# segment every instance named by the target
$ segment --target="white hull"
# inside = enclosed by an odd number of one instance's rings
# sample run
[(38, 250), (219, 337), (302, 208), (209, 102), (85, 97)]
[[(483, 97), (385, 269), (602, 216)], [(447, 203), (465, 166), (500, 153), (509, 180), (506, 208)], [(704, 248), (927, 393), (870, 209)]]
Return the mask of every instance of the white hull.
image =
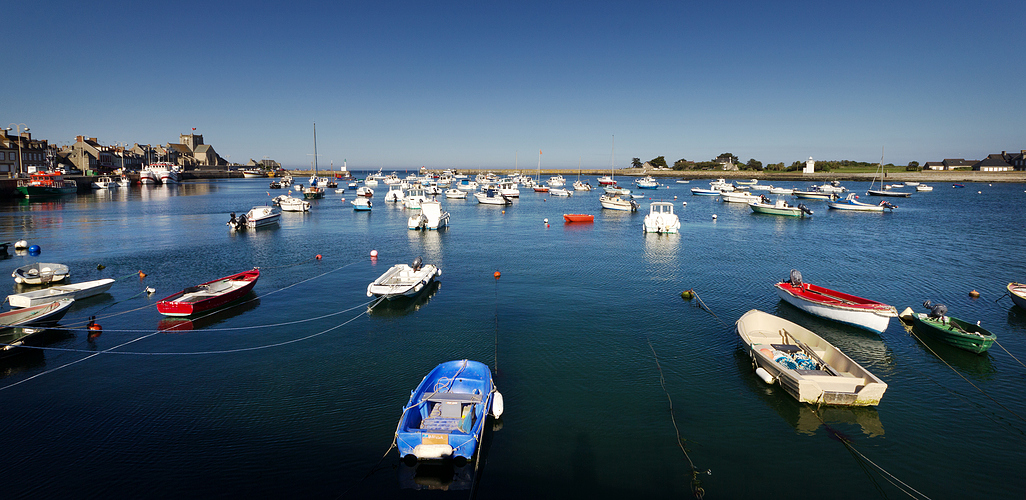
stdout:
[(678, 216), (673, 213), (673, 204), (668, 202), (653, 202), (650, 207), (650, 213), (645, 216), (643, 223), (643, 231), (646, 233), (671, 234), (676, 234), (681, 226)]
[(887, 314), (871, 311), (855, 310), (841, 306), (834, 307), (810, 301), (793, 295), (777, 287), (777, 292), (780, 299), (810, 314), (881, 333), (888, 327), (891, 317), (896, 316), (897, 312), (892, 309), (892, 313)]
[(368, 286), (367, 297), (382, 297), (391, 300), (401, 297), (410, 297), (416, 295), (433, 281), (442, 272), (433, 265), (425, 265), (416, 270), (407, 264), (397, 264), (384, 273)]
[(25, 293), (8, 295), (7, 300), (12, 307), (29, 307), (51, 302), (61, 299), (73, 299), (78, 300), (104, 293), (111, 287), (115, 280), (110, 278), (66, 285), (61, 285)]
[(736, 191), (734, 192), (725, 192), (721, 194), (721, 201), (731, 203), (743, 203), (747, 204), (761, 200), (759, 196), (751, 194), (747, 192), (740, 192)]
[(638, 204), (632, 200), (622, 198), (618, 196), (610, 196), (604, 195), (599, 198), (602, 208), (606, 209), (626, 211), (636, 211), (638, 208)]

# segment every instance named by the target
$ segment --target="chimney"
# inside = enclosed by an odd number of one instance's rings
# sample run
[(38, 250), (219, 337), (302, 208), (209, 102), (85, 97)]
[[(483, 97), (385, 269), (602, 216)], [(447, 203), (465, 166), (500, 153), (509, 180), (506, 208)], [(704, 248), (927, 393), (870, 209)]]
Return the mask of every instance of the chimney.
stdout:
[(79, 135), (77, 136), (76, 137), (76, 142), (83, 142), (84, 140), (84, 136), (80, 135)]

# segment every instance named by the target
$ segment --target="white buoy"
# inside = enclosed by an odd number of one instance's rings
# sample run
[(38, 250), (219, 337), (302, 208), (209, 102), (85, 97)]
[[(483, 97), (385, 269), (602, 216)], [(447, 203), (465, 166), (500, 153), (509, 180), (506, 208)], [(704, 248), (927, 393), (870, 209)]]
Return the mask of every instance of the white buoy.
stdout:
[(19, 240), (14, 244), (15, 249), (24, 249), (28, 247), (28, 242), (25, 240)]
[(713, 220), (716, 220), (717, 219), (717, 215), (715, 214), (713, 214), (712, 217)]
[(504, 410), (503, 398), (500, 392), (496, 391), (495, 392), (492, 399), (492, 404), (491, 413), (496, 418), (500, 418)]
[(774, 377), (767, 371), (763, 367), (758, 367), (755, 371), (756, 375), (766, 383), (769, 384), (774, 384)]
[(548, 224), (549, 220), (546, 218), (542, 221), (547, 224)]

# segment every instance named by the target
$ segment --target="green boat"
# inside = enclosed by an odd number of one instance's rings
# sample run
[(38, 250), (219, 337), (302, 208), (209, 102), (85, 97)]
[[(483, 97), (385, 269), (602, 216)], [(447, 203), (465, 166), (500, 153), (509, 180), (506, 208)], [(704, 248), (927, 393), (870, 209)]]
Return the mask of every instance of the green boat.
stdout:
[(77, 193), (77, 185), (74, 181), (68, 180), (64, 180), (60, 173), (52, 173), (40, 172), (31, 174), (28, 180), (19, 180), (15, 189), (27, 198), (35, 198), (55, 196)]
[(986, 352), (996, 340), (996, 335), (977, 325), (950, 316), (932, 317), (924, 313), (916, 313), (911, 315), (914, 331), (921, 335), (928, 335), (935, 339), (964, 350), (979, 354)]

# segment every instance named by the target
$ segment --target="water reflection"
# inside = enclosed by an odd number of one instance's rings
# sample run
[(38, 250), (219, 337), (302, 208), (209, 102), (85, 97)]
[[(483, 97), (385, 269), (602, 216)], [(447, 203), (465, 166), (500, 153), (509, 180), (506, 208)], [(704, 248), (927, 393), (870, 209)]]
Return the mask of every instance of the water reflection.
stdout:
[(435, 280), (414, 297), (400, 297), (393, 300), (382, 300), (372, 307), (368, 307), (368, 313), (374, 317), (381, 317), (385, 318), (403, 316), (413, 313), (430, 301), (440, 288), (442, 282)]
[(45, 364), (45, 349), (20, 347), (16, 345), (36, 347), (43, 347), (75, 337), (72, 329), (54, 328), (12, 328), (0, 333), (0, 344), (4, 344), (4, 347), (0, 347), (0, 376), (5, 376), (36, 368)]
[(780, 299), (774, 314), (807, 328), (835, 346), (855, 361), (867, 368), (884, 367), (893, 370), (895, 363), (891, 351), (881, 337), (875, 333), (852, 326), (824, 319), (806, 312)]
[(1007, 319), (1008, 325), (1021, 329), (1026, 329), (1026, 311), (1014, 305), (1008, 310)]
[(651, 264), (672, 264), (678, 261), (678, 252), (681, 246), (681, 234), (643, 233), (644, 251), (644, 256), (647, 262)]
[(914, 331), (912, 324), (903, 320), (899, 320), (906, 332), (914, 338), (918, 340), (917, 344), (930, 355), (955, 368), (964, 374), (973, 374), (983, 381), (992, 379), (996, 371), (993, 365), (989, 352), (977, 354), (957, 348), (926, 335), (922, 335)]
[(258, 307), (260, 303), (260, 299), (254, 296), (254, 292), (251, 292), (243, 298), (244, 302), (238, 304), (215, 312), (194, 318), (176, 317), (166, 317), (160, 320), (158, 324), (158, 329), (166, 332), (179, 331), (198, 330), (203, 328), (222, 323), (228, 320)]
[(419, 254), (422, 256), (425, 263), (431, 263), (436, 265), (443, 261), (442, 242), (443, 234), (448, 230), (443, 228), (439, 230), (407, 230), (408, 239), (413, 249), (419, 248)]
[(449, 491), (468, 490), (472, 487), (474, 476), (474, 464), (469, 462), (459, 466), (452, 461), (444, 461), (435, 463), (419, 462), (412, 464), (408, 464), (404, 461), (400, 461), (398, 468), (398, 476), (399, 486), (404, 489)]

